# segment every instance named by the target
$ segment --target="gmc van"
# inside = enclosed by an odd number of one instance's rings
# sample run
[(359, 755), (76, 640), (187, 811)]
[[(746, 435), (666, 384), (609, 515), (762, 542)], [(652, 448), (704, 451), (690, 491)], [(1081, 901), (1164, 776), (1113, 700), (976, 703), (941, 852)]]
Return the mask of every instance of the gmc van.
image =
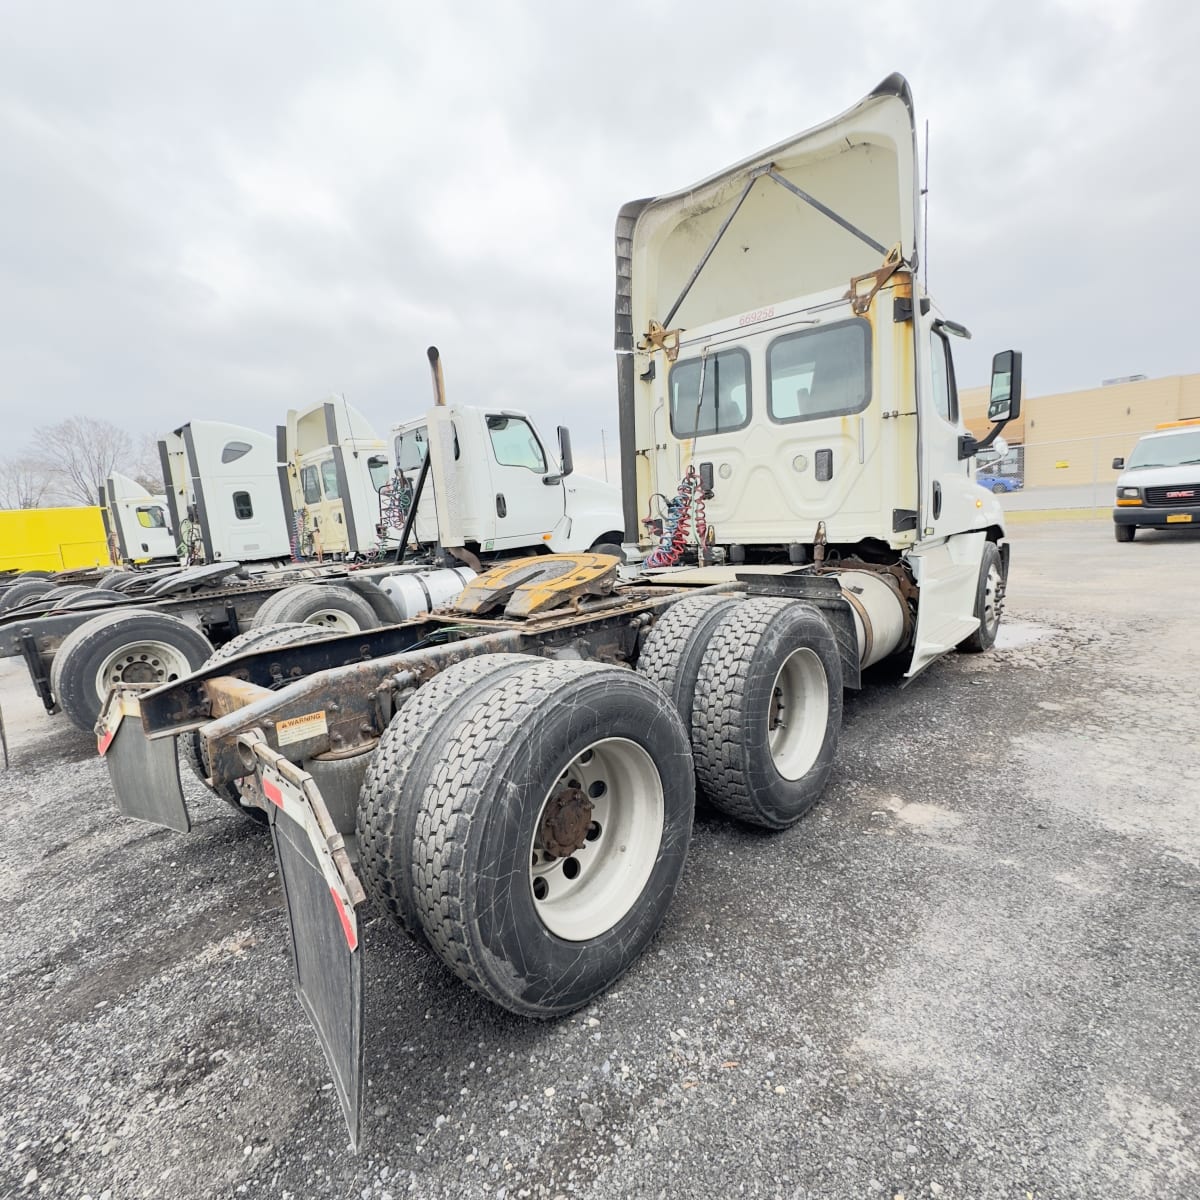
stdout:
[(1155, 432), (1141, 437), (1128, 459), (1114, 458), (1112, 468), (1122, 472), (1116, 482), (1116, 495), (1113, 513), (1115, 537), (1118, 542), (1132, 542), (1138, 527), (1189, 526), (1200, 523), (1200, 418), (1160, 425)]

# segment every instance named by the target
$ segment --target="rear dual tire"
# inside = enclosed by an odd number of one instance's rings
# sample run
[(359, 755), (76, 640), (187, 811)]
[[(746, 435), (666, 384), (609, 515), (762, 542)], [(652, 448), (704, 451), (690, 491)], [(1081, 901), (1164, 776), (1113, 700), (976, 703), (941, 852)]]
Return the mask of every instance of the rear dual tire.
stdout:
[[(368, 889), (408, 929), (414, 912), (429, 946), (458, 977), (499, 1006), (528, 1017), (550, 1018), (581, 1007), (610, 986), (638, 957), (663, 920), (680, 877), (690, 836), (694, 799), (691, 756), (682, 723), (655, 686), (629, 670), (578, 662), (550, 662), (530, 657), (526, 663), (501, 663), (482, 680), (468, 681), (464, 672), (446, 686), (441, 717), (412, 718), (424, 732), (414, 756), (395, 755), (367, 778), (360, 810), (360, 839)], [(403, 708), (397, 718), (395, 743), (402, 744)]]
[(50, 678), (52, 691), (63, 712), (81, 730), (92, 732), (111, 687), (124, 683), (164, 684), (193, 673), (212, 653), (213, 647), (205, 636), (172, 615), (145, 610), (139, 612), (119, 611), (101, 614), (67, 634), (51, 662)]
[(22, 578), (5, 589), (0, 595), (0, 613), (8, 612), (17, 608), (26, 602), (38, 597), (51, 590), (53, 586), (47, 579), (26, 579)]
[(700, 664), (690, 729), (698, 784), (715, 808), (745, 824), (778, 831), (795, 823), (815, 805), (825, 788), (836, 754), (842, 715), (842, 675), (840, 654), (833, 632), (818, 609), (800, 601), (766, 597), (749, 599), (729, 613), (710, 636)]
[(788, 827), (811, 808), (823, 790), (835, 755), (841, 717), (842, 668), (834, 636), (823, 616), (811, 605), (783, 598), (700, 595), (676, 602), (656, 621), (641, 650), (637, 669), (663, 689), (688, 727), (695, 758), (698, 794), (721, 812), (747, 824), (773, 830)]
[(331, 633), (342, 633), (377, 628), (381, 623), (370, 604), (351, 588), (333, 584), (297, 584), (287, 587), (267, 598), (253, 617), (253, 628), (259, 628), (285, 623), (302, 623), (317, 626)]
[(417, 818), (432, 772), (443, 750), (443, 727), (451, 725), (484, 686), (536, 664), (537, 658), (516, 654), (486, 654), (450, 666), (418, 689), (390, 722), (366, 771), (357, 811), (356, 828), (359, 858), (365, 883), (379, 906), (419, 943), (425, 942), (415, 890), (413, 852)]

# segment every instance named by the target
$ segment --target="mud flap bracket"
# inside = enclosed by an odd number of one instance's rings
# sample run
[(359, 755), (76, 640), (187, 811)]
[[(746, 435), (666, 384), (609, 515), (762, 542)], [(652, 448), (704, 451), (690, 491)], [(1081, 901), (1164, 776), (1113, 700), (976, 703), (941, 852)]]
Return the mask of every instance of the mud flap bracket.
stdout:
[(97, 748), (107, 765), (118, 809), (124, 815), (185, 833), (191, 830), (190, 815), (182, 792), (175, 737), (147, 738), (142, 725), (138, 693), (151, 685), (127, 685), (111, 691), (96, 724)]
[(250, 731), (239, 738), (239, 749), (253, 766), (270, 815), (272, 834), (287, 908), (297, 991), (301, 1004), (315, 1030), (328, 1063), (353, 1145), (358, 1146), (363, 1086), (363, 952), (357, 910), (366, 896), (315, 782), (309, 774), (269, 746), (259, 731)]

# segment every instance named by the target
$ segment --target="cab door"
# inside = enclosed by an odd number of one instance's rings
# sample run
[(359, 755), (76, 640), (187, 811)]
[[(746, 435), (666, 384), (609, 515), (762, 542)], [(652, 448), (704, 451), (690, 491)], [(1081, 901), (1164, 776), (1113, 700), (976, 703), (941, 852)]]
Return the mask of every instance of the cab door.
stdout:
[(907, 557), (920, 591), (912, 660), (907, 675), (913, 676), (938, 657), (956, 646), (979, 627), (974, 612), (979, 572), (986, 535), (982, 527), (980, 491), (974, 483), (969, 459), (959, 458), (959, 437), (965, 432), (959, 413), (950, 339), (935, 319), (924, 319), (916, 331), (917, 398), (920, 481), (917, 545)]
[(557, 525), (564, 509), (564, 493), (561, 478), (549, 485), (543, 480), (554, 471), (535, 430), (525, 416), (509, 413), (487, 413), (485, 420), (490, 455), (491, 499), (495, 515), (494, 545), (483, 544), (483, 549), (500, 550), (539, 544)]
[(918, 396), (919, 450), (921, 471), (920, 530), (922, 538), (939, 537), (969, 529), (975, 524), (978, 510), (970, 468), (970, 459), (959, 458), (959, 438), (966, 431), (960, 417), (952, 351), (952, 342), (939, 321), (926, 318), (917, 333), (922, 343), (918, 348)]
[(357, 548), (352, 542), (347, 526), (345, 488), (345, 474), (338, 461), (336, 453), (320, 461), (320, 470), (323, 496), (321, 529), (323, 546), (326, 552), (342, 553)]

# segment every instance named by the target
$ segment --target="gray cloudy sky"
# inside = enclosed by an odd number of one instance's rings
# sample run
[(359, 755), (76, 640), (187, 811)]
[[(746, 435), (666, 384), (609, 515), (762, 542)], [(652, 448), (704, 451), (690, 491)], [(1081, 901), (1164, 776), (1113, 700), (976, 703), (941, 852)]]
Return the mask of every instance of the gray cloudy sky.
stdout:
[(1106, 376), (1200, 371), (1190, 295), (1200, 166), (1195, 56), (1200, 49), (1200, 5), (1184, 1), (1061, 0), (1044, 3), (567, 3), (319, 3), (257, 0), (204, 4), (4, 2), (0, 52), (0, 455), (35, 424), (89, 412), (143, 431), (210, 416), (270, 429), (286, 412), (337, 390), (362, 407), (379, 429), (428, 405), (427, 344), (439, 344), (454, 400), (526, 408), (546, 427), (565, 420), (593, 465), (604, 427), (615, 472), (615, 374), (612, 351), (612, 227), (621, 202), (674, 190), (844, 109), (894, 69), (906, 73), (931, 132), (929, 285), (947, 314), (973, 328), (975, 341), (958, 345), (960, 385), (983, 383), (993, 350), (1024, 348), (1027, 388), (1034, 394), (1094, 385)]

